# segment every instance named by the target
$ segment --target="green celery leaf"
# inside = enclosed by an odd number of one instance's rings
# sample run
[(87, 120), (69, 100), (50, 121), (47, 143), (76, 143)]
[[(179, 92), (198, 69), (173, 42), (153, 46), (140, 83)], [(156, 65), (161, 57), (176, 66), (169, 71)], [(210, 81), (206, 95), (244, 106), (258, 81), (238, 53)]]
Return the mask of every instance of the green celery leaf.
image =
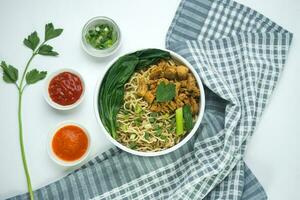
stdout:
[(7, 83), (16, 83), (16, 82), (18, 79), (18, 70), (14, 67), (10, 65), (7, 65), (3, 60), (1, 63), (1, 67), (3, 71), (3, 80)]
[(47, 41), (54, 38), (60, 36), (63, 31), (63, 29), (55, 29), (52, 23), (49, 23), (45, 25), (45, 41)]
[(41, 46), (38, 51), (38, 54), (42, 55), (53, 56), (57, 56), (58, 54), (57, 52), (53, 51), (53, 47), (49, 45), (44, 44), (44, 45)]
[(47, 73), (46, 71), (39, 71), (36, 69), (34, 69), (32, 70), (28, 72), (27, 71), (26, 78), (26, 83), (29, 84), (33, 84), (39, 81), (44, 79), (46, 77)]
[(156, 93), (156, 98), (157, 102), (167, 102), (173, 100), (173, 99), (176, 95), (176, 91), (175, 88), (176, 88), (175, 84), (172, 83), (166, 84), (164, 82), (160, 82), (157, 88)]
[(40, 40), (36, 31), (32, 32), (34, 33), (31, 33), (28, 37), (23, 40), (24, 45), (33, 50), (34, 51), (37, 47), (40, 41)]

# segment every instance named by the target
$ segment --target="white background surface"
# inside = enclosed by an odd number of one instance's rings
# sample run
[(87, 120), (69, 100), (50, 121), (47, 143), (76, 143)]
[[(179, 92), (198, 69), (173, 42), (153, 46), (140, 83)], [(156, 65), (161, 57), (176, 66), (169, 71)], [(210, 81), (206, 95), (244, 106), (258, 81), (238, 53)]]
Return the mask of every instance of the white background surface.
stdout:
[[(67, 120), (74, 120), (85, 125), (92, 135), (93, 141), (92, 155), (108, 149), (111, 145), (100, 131), (95, 118), (93, 108), (93, 101), (94, 87), (105, 66), (111, 59), (94, 59), (84, 53), (80, 46), (81, 28), (87, 20), (95, 16), (103, 15), (111, 17), (119, 24), (123, 36), (122, 40), (123, 44), (120, 50), (115, 56), (120, 55), (128, 51), (148, 47), (164, 47), (165, 36), (180, 0), (170, 0), (166, 1), (156, 0), (96, 0), (84, 1), (58, 0), (52, 1), (30, 0), (26, 1), (8, 0), (2, 0), (0, 4), (0, 58), (21, 69), (30, 55), (30, 51), (22, 45), (23, 38), (36, 29), (43, 38), (44, 25), (49, 22), (53, 22), (55, 26), (64, 28), (63, 35), (51, 43), (60, 54), (58, 58), (46, 57), (37, 57), (31, 65), (50, 72), (66, 67), (73, 68), (79, 71), (85, 79), (87, 87), (85, 99), (77, 109), (65, 112), (60, 112), (53, 109), (43, 100), (43, 81), (37, 84), (27, 88), (24, 97), (23, 121), (24, 125), (24, 139), (28, 163), (31, 174), (33, 188), (36, 189), (53, 181), (65, 175), (69, 169), (62, 168), (53, 163), (47, 155), (45, 142), (47, 134), (60, 122)], [(245, 160), (264, 187), (270, 199), (300, 199), (300, 130), (299, 126), (300, 100), (300, 21), (300, 0), (239, 0), (237, 1), (255, 9), (267, 16), (290, 31), (294, 33), (294, 38), (286, 67), (268, 106), (256, 131), (248, 147)], [(26, 181), (21, 160), (19, 145), (17, 119), (17, 91), (15, 87), (4, 83), (1, 78), (0, 86), (0, 200), (27, 191)]]

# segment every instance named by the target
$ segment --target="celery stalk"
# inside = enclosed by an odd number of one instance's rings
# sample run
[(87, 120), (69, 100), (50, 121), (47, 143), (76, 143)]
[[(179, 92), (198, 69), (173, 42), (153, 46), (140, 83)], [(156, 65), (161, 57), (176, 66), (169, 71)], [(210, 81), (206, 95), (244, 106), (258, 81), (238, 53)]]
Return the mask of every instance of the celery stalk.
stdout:
[(180, 109), (179, 107), (176, 111), (176, 135), (179, 136), (183, 134), (184, 132), (184, 128), (183, 115), (183, 111), (182, 106)]

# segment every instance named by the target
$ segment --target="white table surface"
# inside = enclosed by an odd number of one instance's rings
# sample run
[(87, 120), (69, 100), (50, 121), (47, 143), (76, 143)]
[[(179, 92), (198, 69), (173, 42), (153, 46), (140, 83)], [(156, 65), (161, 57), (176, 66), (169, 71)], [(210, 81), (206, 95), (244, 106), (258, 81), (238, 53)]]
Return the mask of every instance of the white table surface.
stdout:
[[(24, 139), (28, 164), (31, 176), (33, 188), (36, 189), (64, 176), (70, 170), (57, 166), (48, 156), (46, 150), (46, 137), (49, 131), (59, 123), (65, 120), (74, 120), (85, 125), (93, 137), (92, 155), (105, 151), (112, 146), (100, 131), (94, 115), (93, 104), (94, 87), (105, 66), (111, 59), (95, 59), (85, 54), (81, 48), (80, 43), (81, 29), (85, 22), (92, 17), (102, 15), (111, 17), (119, 24), (123, 34), (121, 50), (114, 56), (120, 55), (128, 51), (148, 47), (164, 47), (165, 35), (178, 5), (181, 0), (170, 0), (166, 1), (156, 0), (92, 0), (88, 1), (54, 0), (50, 1), (32, 0), (25, 1), (9, 0), (2, 0), (0, 4), (0, 59), (4, 60), (20, 69), (30, 56), (30, 51), (22, 45), (23, 38), (36, 29), (43, 37), (44, 24), (51, 21), (56, 26), (64, 28), (63, 35), (51, 43), (60, 54), (58, 58), (46, 57), (38, 57), (33, 61), (32, 66), (52, 72), (60, 68), (69, 67), (78, 70), (83, 76), (86, 82), (87, 88), (85, 99), (77, 109), (66, 112), (60, 112), (50, 108), (43, 98), (43, 86), (42, 82), (27, 88), (24, 97), (23, 117), (24, 127)], [(261, 182), (271, 200), (292, 199), (300, 199), (300, 118), (298, 114), (300, 110), (300, 40), (300, 0), (237, 0), (259, 11), (295, 34), (286, 67), (268, 106), (247, 149), (245, 160), (249, 166)], [(0, 85), (0, 193), (0, 200), (28, 191), (20, 154), (17, 121), (17, 92), (15, 87), (4, 83), (1, 78)]]

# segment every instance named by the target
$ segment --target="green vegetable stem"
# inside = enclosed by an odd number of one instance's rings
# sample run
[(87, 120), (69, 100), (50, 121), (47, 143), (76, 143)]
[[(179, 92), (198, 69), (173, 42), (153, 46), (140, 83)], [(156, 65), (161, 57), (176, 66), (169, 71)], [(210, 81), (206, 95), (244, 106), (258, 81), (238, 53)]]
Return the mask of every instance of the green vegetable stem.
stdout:
[[(53, 47), (45, 43), (50, 40), (59, 36), (63, 31), (63, 29), (55, 29), (52, 23), (50, 23), (45, 25), (45, 33), (44, 40), (40, 45), (40, 39), (36, 31), (35, 31), (26, 38), (24, 39), (23, 44), (32, 50), (32, 54), (27, 63), (24, 70), (20, 81), (18, 81), (19, 76), (18, 73), (18, 69), (10, 65), (3, 61), (1, 62), (1, 66), (3, 73), (3, 79), (6, 83), (10, 83), (15, 85), (18, 91), (18, 116), (19, 134), (19, 138), (21, 153), (22, 160), (25, 173), (27, 181), (27, 185), (30, 198), (32, 200), (34, 199), (29, 172), (27, 164), (23, 140), (22, 115), (22, 96), (25, 88), (30, 85), (42, 80), (46, 77), (47, 73), (46, 71), (39, 71), (36, 69), (30, 70), (32, 71), (27, 72), (29, 68), (30, 64), (36, 55), (55, 56), (59, 54), (57, 52), (53, 51)], [(24, 85), (24, 80), (27, 82)]]
[(184, 127), (183, 112), (183, 108), (181, 107), (182, 108), (178, 108), (176, 111), (176, 135), (179, 136), (183, 134), (184, 134)]

